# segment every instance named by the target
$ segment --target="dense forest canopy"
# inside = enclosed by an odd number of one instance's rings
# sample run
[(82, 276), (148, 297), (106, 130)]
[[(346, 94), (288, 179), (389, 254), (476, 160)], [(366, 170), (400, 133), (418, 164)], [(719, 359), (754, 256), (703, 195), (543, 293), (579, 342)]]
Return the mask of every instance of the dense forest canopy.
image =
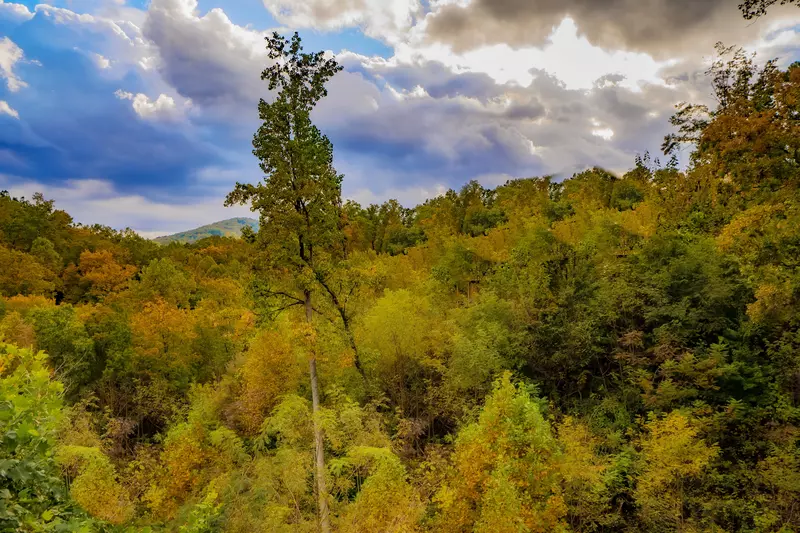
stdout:
[(685, 145), (693, 153), (687, 171), (641, 156), (623, 177), (596, 167), (561, 181), (547, 177), (514, 180), (492, 190), (473, 182), (409, 209), (394, 201), (365, 207), (341, 198), (341, 176), (333, 169), (332, 144), (310, 121), (310, 112), (339, 66), (276, 35), (268, 43), (277, 64), (262, 75), (280, 95), (259, 108), (262, 123), (253, 144), (266, 178), (261, 184), (238, 184), (228, 201), (251, 203), (261, 217), (259, 231), (161, 246), (130, 231), (81, 225), (40, 195), (27, 199), (0, 194), (0, 531), (367, 532), (739, 531), (788, 532), (800, 529), (800, 68), (756, 64), (751, 56), (723, 47), (710, 72), (718, 106), (680, 105), (664, 147), (668, 154)]

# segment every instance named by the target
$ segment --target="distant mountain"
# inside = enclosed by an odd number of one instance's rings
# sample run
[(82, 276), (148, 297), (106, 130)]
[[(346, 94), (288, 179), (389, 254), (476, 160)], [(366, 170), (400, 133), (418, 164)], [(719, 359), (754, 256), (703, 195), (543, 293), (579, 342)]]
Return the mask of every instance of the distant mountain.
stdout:
[(245, 226), (249, 226), (257, 231), (259, 226), (258, 220), (250, 218), (243, 217), (229, 219), (171, 235), (158, 237), (153, 240), (164, 246), (172, 242), (192, 243), (204, 238), (215, 236), (224, 236), (239, 237), (241, 234), (241, 228)]

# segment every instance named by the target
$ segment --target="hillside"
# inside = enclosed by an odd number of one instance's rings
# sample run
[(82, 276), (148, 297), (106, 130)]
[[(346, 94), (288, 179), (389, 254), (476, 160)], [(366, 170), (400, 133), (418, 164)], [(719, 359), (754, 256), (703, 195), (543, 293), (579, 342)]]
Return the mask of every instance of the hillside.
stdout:
[(232, 236), (236, 237), (240, 236), (241, 229), (245, 226), (249, 226), (257, 232), (259, 225), (258, 220), (245, 217), (241, 217), (220, 221), (182, 232), (170, 235), (158, 237), (152, 240), (162, 245), (166, 245), (172, 242), (192, 243), (204, 238), (215, 236)]
[[(394, 200), (371, 206), (343, 200), (329, 142), (301, 118), (298, 137), (260, 145), (264, 157), (283, 156), (275, 147), (312, 148), (305, 159), (290, 159), (260, 185), (238, 184), (228, 199), (255, 204), (264, 223), (257, 239), (217, 239), (190, 246), (161, 246), (132, 232), (79, 224), (38, 193), (31, 201), (0, 195), (0, 531), (294, 533), (743, 532), (784, 533), (800, 531), (800, 158), (800, 62), (784, 71), (739, 55), (710, 69), (714, 94), (726, 96), (713, 111), (685, 105), (671, 120), (679, 132), (666, 138), (667, 153), (681, 142), (692, 150), (687, 170), (638, 155), (622, 176), (594, 167), (559, 181), (546, 177), (515, 179), (489, 190), (475, 180), (409, 209)], [(228, 220), (172, 237), (196, 239), (206, 231), (231, 227)], [(303, 56), (288, 65), (316, 64), (316, 57)], [(299, 160), (308, 164), (295, 173), (282, 172)], [(264, 116), (283, 117), (262, 106)]]

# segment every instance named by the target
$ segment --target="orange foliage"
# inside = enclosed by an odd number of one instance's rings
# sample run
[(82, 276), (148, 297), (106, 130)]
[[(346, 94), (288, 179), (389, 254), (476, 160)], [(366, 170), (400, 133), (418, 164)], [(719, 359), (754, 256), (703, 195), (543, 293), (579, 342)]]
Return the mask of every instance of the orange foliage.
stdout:
[(79, 270), (85, 280), (92, 283), (91, 293), (96, 296), (100, 296), (113, 292), (117, 292), (124, 289), (131, 278), (136, 272), (137, 268), (131, 265), (119, 265), (110, 251), (104, 250), (93, 252), (86, 250), (80, 254)]
[(153, 512), (158, 516), (169, 519), (173, 518), (179, 506), (201, 482), (200, 471), (208, 457), (202, 445), (201, 429), (186, 423), (172, 430), (167, 438), (160, 459), (162, 467), (144, 495), (144, 499)]
[(191, 313), (187, 310), (178, 308), (159, 298), (152, 302), (144, 303), (142, 310), (132, 316), (130, 322), (133, 335), (133, 344), (138, 354), (143, 360), (143, 367), (149, 370), (171, 370), (186, 369), (193, 361), (195, 357), (192, 351), (191, 341), (195, 338), (194, 323)]
[(55, 305), (54, 299), (39, 295), (31, 295), (27, 296), (23, 295), (16, 295), (9, 298), (5, 299), (6, 309), (8, 311), (17, 311), (24, 315), (30, 309), (41, 307), (50, 307)]
[(0, 339), (22, 348), (33, 348), (35, 345), (35, 335), (33, 326), (25, 322), (19, 312), (13, 311), (4, 315), (0, 323)]

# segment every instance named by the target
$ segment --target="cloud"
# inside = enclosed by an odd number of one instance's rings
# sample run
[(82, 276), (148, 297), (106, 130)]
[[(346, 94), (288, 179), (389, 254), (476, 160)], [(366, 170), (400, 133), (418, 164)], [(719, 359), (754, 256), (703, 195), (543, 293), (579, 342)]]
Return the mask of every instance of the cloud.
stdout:
[(352, 53), (342, 53), (337, 56), (337, 60), (351, 73), (359, 74), (374, 83), (379, 84), (384, 82), (397, 89), (411, 91), (416, 87), (424, 84), (426, 92), (434, 98), (451, 97), (459, 95), (484, 101), (497, 95), (497, 82), (489, 75), (484, 72), (455, 72), (443, 62), (435, 59), (421, 59), (411, 62), (406, 62), (395, 59), (371, 58)]
[(110, 68), (111, 64), (110, 60), (100, 54), (92, 53), (91, 57), (94, 59), (96, 65), (101, 69), (105, 69)]
[(602, 76), (587, 90), (571, 88), (545, 71), (532, 69), (530, 86), (494, 83), (488, 76), (470, 72), (456, 73), (437, 61), (421, 62), (414, 65), (400, 65), (387, 61), (372, 61), (356, 66), (357, 58), (349, 56), (343, 61), (353, 70), (342, 88), (353, 99), (364, 94), (362, 105), (337, 108), (358, 110), (330, 118), (341, 102), (338, 89), (320, 104), (319, 122), (335, 143), (338, 169), (345, 172), (345, 192), (356, 194), (364, 188), (383, 196), (398, 190), (426, 189), (431, 182), (456, 188), (471, 178), (495, 175), (522, 177), (549, 174), (566, 176), (596, 164), (618, 173), (629, 169), (636, 154), (659, 148), (675, 103), (692, 95), (686, 86), (670, 87), (663, 83), (639, 84), (635, 90), (625, 85), (621, 76)]
[(423, 187), (391, 188), (384, 191), (380, 194), (377, 194), (367, 188), (361, 188), (348, 193), (344, 194), (346, 200), (353, 200), (364, 206), (372, 204), (379, 204), (384, 202), (388, 197), (397, 200), (401, 205), (411, 208), (429, 199), (445, 193), (447, 190), (447, 186), (440, 184), (431, 184)]
[[(315, 111), (315, 120), (335, 143), (337, 166), (346, 173), (346, 191), (369, 190), (378, 195), (392, 191), (427, 189), (434, 178), (438, 185), (455, 186), (481, 175), (525, 176), (546, 172), (568, 172), (582, 165), (599, 163), (618, 168), (632, 160), (634, 151), (628, 146), (620, 147), (628, 138), (625, 128), (602, 116), (603, 128), (591, 124), (586, 93), (553, 81), (548, 85), (539, 83), (534, 90), (497, 80), (502, 76), (482, 71), (487, 64), (502, 62), (488, 57), (473, 60), (469, 68), (456, 64), (465, 58), (445, 57), (443, 61), (401, 54), (389, 60), (342, 53), (339, 58), (348, 69), (331, 80), (329, 95)], [(190, 98), (195, 106), (191, 121), (210, 130), (218, 147), (226, 144), (239, 155), (226, 163), (232, 168), (256, 168), (249, 151), (249, 140), (257, 124), (254, 109), (259, 95), (267, 92), (258, 75), (266, 62), (263, 39), (265, 34), (233, 24), (218, 8), (200, 16), (194, 0), (153, 0), (142, 24), (143, 46), (154, 56), (153, 69), (167, 85), (157, 90), (124, 88), (117, 96), (128, 100), (139, 118), (166, 117), (182, 108), (177, 98)], [(505, 57), (507, 65), (519, 64), (518, 71), (530, 85), (535, 77), (545, 76), (540, 69), (530, 72), (531, 56)], [(601, 66), (571, 85), (592, 89), (594, 72), (598, 77), (607, 74)], [(629, 71), (649, 71), (653, 81), (659, 65), (653, 62), (645, 69), (634, 63)], [(215, 187), (227, 180), (224, 164), (217, 163)], [(597, 129), (612, 129), (616, 135), (609, 142), (593, 134)], [(606, 77), (614, 85), (627, 85), (624, 75)], [(564, 118), (568, 109), (577, 110), (587, 116)], [(194, 172), (195, 183), (211, 184)], [(571, 151), (555, 144), (575, 145)], [(151, 100), (146, 94), (164, 95)], [(547, 57), (545, 50), (535, 58)], [(97, 16), (89, 24), (96, 27)]]
[(592, 43), (582, 34), (574, 19), (566, 18), (559, 23), (548, 37), (548, 42), (542, 47), (514, 47), (507, 43), (473, 49), (460, 54), (454, 54), (447, 48), (421, 48), (421, 53), (430, 59), (438, 58), (450, 65), (460, 65), (473, 71), (485, 72), (500, 83), (514, 82), (527, 87), (531, 80), (531, 69), (544, 70), (558, 78), (570, 88), (590, 89), (597, 78), (609, 75), (621, 75), (621, 83), (635, 90), (640, 82), (659, 83), (658, 70), (669, 64), (672, 60), (658, 61), (648, 54), (623, 50), (605, 49)]
[(56, 185), (0, 175), (0, 187), (8, 190), (12, 196), (31, 197), (34, 192), (41, 192), (46, 198), (55, 200), (56, 208), (65, 210), (79, 222), (87, 224), (102, 224), (117, 228), (130, 227), (145, 236), (152, 237), (184, 231), (211, 222), (239, 216), (253, 216), (246, 207), (224, 208), (222, 197), (204, 199), (189, 203), (170, 203), (152, 200), (138, 194), (121, 192), (111, 182), (96, 179), (66, 180)]
[(54, 24), (69, 26), (78, 26), (84, 31), (88, 30), (116, 37), (130, 45), (143, 44), (138, 26), (129, 21), (116, 21), (109, 18), (83, 13), (78, 13), (65, 8), (61, 8), (46, 4), (40, 4), (35, 7), (35, 12), (43, 17), (51, 19)]
[[(226, 152), (232, 143), (223, 128), (210, 123), (192, 124), (193, 112), (186, 102), (154, 69), (142, 68), (142, 60), (157, 55), (153, 45), (143, 37), (136, 24), (124, 19), (112, 20), (96, 14), (77, 13), (51, 6), (39, 5), (32, 19), (18, 26), (13, 33), (14, 43), (41, 62), (42, 67), (21, 69), (28, 61), (16, 61), (13, 75), (23, 74), (28, 88), (6, 95), (5, 80), (0, 80), (0, 95), (19, 116), (19, 120), (6, 120), (0, 132), (0, 171), (50, 185), (58, 184), (67, 179), (102, 179), (111, 183), (122, 193), (134, 192), (148, 198), (198, 198), (218, 191), (195, 180), (196, 171), (207, 166), (228, 164), (238, 156), (238, 151), (232, 155)], [(131, 94), (131, 99), (122, 101), (113, 93), (120, 89)], [(96, 55), (109, 60), (109, 69), (98, 68)], [(245, 142), (240, 149), (243, 154), (249, 155)]]
[(233, 111), (239, 113), (242, 108), (253, 110), (260, 94), (265, 93), (266, 85), (259, 76), (267, 61), (264, 39), (268, 33), (250, 30), (232, 23), (222, 9), (213, 9), (201, 17), (196, 14), (197, 0), (151, 0), (143, 28), (144, 36), (153, 43), (158, 52), (157, 71), (182, 97), (189, 98), (199, 106), (218, 109), (223, 116)]
[[(513, 49), (507, 45), (455, 55), (445, 47), (426, 44), (419, 36), (424, 35), (425, 21), (406, 42), (397, 44), (394, 58), (367, 57), (345, 52), (338, 57), (347, 70), (331, 80), (329, 95), (315, 110), (314, 119), (335, 143), (337, 167), (345, 172), (345, 191), (389, 194), (393, 191), (425, 189), (434, 179), (438, 185), (454, 186), (482, 175), (527, 176), (546, 173), (568, 174), (596, 164), (621, 172), (629, 167), (636, 153), (658, 149), (675, 102), (692, 96), (689, 82), (669, 87), (661, 75), (676, 62), (654, 60), (648, 54), (605, 50), (579, 37), (579, 27), (570, 19), (560, 21), (545, 48)], [(217, 109), (237, 118), (238, 128), (227, 133), (241, 137), (242, 155), (257, 124), (253, 112), (258, 96), (267, 92), (258, 74), (266, 62), (261, 33), (235, 25), (220, 9), (199, 16), (194, 0), (153, 0), (142, 28), (157, 50), (159, 73), (181, 95), (191, 99), (204, 114)], [(368, 2), (289, 4), (267, 1), (267, 7), (280, 15), (279, 22), (326, 28), (365, 23), (381, 7)], [(448, 9), (439, 2), (432, 9)]]
[(614, 134), (613, 130), (609, 128), (600, 128), (592, 130), (592, 135), (602, 138), (607, 141), (609, 141), (613, 138)]
[[(381, 191), (377, 193), (365, 187), (345, 191), (343, 195), (346, 200), (353, 200), (364, 206), (372, 204), (381, 204), (389, 198), (394, 199), (407, 208), (411, 208), (423, 203), (427, 200), (446, 193), (449, 188), (453, 187), (457, 189), (466, 182), (457, 185), (433, 182), (415, 186), (405, 187), (392, 187)], [(509, 174), (495, 173), (490, 173), (471, 177), (486, 187), (494, 188), (518, 177)]]
[[(397, 54), (389, 59), (343, 54), (339, 58), (351, 75), (356, 74), (372, 89), (357, 89), (355, 82), (349, 83), (348, 97), (356, 103), (358, 94), (365, 95), (358, 106), (342, 106), (357, 111), (326, 124), (340, 156), (336, 162), (346, 173), (345, 190), (356, 191), (367, 188), (382, 195), (435, 182), (455, 187), (476, 176), (496, 174), (519, 177), (547, 174), (566, 176), (597, 164), (619, 174), (629, 169), (636, 154), (658, 151), (677, 101), (707, 102), (709, 81), (705, 75), (709, 60), (696, 52), (688, 59), (657, 61), (645, 53), (605, 50), (582, 38), (575, 22), (567, 18), (558, 25), (544, 48), (513, 48), (505, 44), (456, 54), (446, 46), (432, 46), (412, 36), (407, 44), (396, 47)], [(761, 53), (766, 50), (784, 56), (784, 64), (797, 56), (798, 34), (781, 21), (752, 45)], [(331, 89), (331, 109), (340, 97)]]
[[(334, 141), (336, 169), (345, 174), (344, 195), (366, 204), (394, 197), (409, 206), (474, 178), (491, 187), (512, 178), (548, 174), (567, 175), (597, 164), (617, 173), (629, 169), (636, 153), (658, 150), (675, 102), (707, 100), (706, 60), (698, 52), (673, 60), (651, 56), (648, 50), (603, 48), (596, 42), (598, 29), (587, 30), (591, 5), (554, 18), (543, 40), (517, 33), (517, 22), (510, 23), (508, 31), (454, 50), (455, 34), (434, 34), (437, 19), (456, 9), (471, 17), (484, 1), (423, 1), (426, 17), (415, 1), (317, 0), (289, 4), (286, 0), (265, 1), (279, 23), (330, 30), (355, 26), (392, 44), (395, 56), (386, 58), (343, 52), (336, 57), (347, 69), (331, 79), (328, 95), (314, 111), (314, 122)], [(235, 181), (256, 182), (261, 176), (249, 142), (258, 124), (256, 107), (259, 97), (272, 98), (259, 75), (268, 62), (263, 39), (268, 33), (233, 23), (222, 9), (199, 10), (197, 0), (152, 0), (145, 11), (101, 1), (89, 15), (42, 4), (10, 34), (27, 56), (42, 60), (43, 68), (21, 70), (18, 58), (8, 69), (18, 79), (21, 72), (29, 87), (5, 98), (19, 120), (6, 119), (0, 134), (0, 171), (15, 175), (14, 186), (45, 187), (69, 212), (116, 227), (133, 226), (142, 231), (168, 233), (232, 216), (220, 206)], [(780, 20), (750, 43), (760, 51), (792, 55), (797, 48), (797, 32)], [(627, 43), (631, 29), (623, 28), (617, 36)], [(662, 0), (647, 0), (658, 15)], [(630, 0), (602, 0), (616, 7)]]
[(294, 28), (311, 28), (328, 31), (351, 27), (359, 27), (368, 36), (392, 43), (398, 42), (413, 24), (417, 15), (422, 13), (422, 6), (419, 0), (310, 0), (299, 2), (292, 0), (262, 0), (265, 6), (278, 22)]
[(183, 110), (191, 106), (191, 101), (188, 100), (184, 102), (183, 108), (179, 108), (172, 97), (162, 93), (155, 100), (151, 100), (148, 96), (142, 93), (135, 94), (117, 89), (114, 94), (120, 99), (131, 100), (133, 110), (142, 118), (148, 120), (174, 120), (180, 118), (183, 114)]
[(29, 20), (34, 16), (25, 5), (11, 2), (6, 2), (0, 0), (0, 19), (9, 21), (15, 23), (20, 23)]
[[(109, 12), (109, 17), (98, 14), (77, 13), (68, 9), (40, 3), (35, 9), (35, 17), (31, 23), (46, 26), (47, 30), (39, 33), (34, 25), (31, 30), (41, 43), (53, 46), (75, 46), (71, 43), (89, 41), (102, 47), (103, 54), (92, 52), (94, 60), (99, 67), (104, 68), (106, 58), (112, 58), (114, 63), (147, 71), (153, 65), (155, 53), (152, 44), (143, 36), (139, 21), (115, 16), (125, 14), (135, 15), (139, 11), (126, 8), (121, 13)], [(133, 19), (142, 18), (133, 15)]]
[(5, 114), (11, 116), (12, 118), (19, 119), (19, 115), (17, 111), (11, 107), (6, 101), (0, 99), (0, 114)]
[(24, 59), (24, 54), (21, 48), (7, 37), (5, 37), (0, 40), (0, 77), (6, 80), (7, 87), (11, 92), (15, 92), (28, 85), (16, 75), (13, 70), (16, 64)]
[(661, 58), (675, 57), (710, 48), (716, 40), (744, 42), (752, 40), (769, 28), (778, 18), (792, 17), (796, 20), (800, 14), (794, 6), (777, 7), (769, 15), (753, 23), (743, 20), (736, 3), (728, 0), (475, 0), (468, 3), (446, 5), (427, 16), (427, 34), (433, 40), (453, 45), (456, 50), (464, 50), (502, 43), (513, 47), (544, 46), (551, 32), (566, 17), (572, 18), (591, 43), (604, 48), (642, 52)]

